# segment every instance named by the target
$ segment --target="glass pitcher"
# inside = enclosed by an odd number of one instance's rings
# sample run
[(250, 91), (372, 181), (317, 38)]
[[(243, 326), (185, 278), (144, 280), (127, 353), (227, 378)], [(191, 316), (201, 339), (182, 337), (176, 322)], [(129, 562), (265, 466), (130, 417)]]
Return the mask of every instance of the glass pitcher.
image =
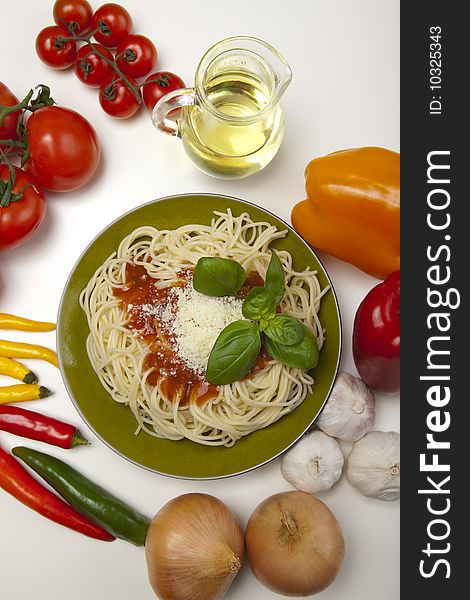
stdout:
[(220, 41), (209, 49), (200, 61), (195, 74), (195, 87), (176, 90), (164, 96), (154, 107), (152, 117), (154, 125), (160, 130), (168, 134), (180, 137), (188, 155), (201, 170), (210, 175), (227, 179), (242, 178), (257, 172), (266, 166), (274, 157), (282, 141), (284, 126), (280, 99), (292, 78), (292, 72), (285, 60), (272, 46), (256, 38), (250, 37), (232, 37)]

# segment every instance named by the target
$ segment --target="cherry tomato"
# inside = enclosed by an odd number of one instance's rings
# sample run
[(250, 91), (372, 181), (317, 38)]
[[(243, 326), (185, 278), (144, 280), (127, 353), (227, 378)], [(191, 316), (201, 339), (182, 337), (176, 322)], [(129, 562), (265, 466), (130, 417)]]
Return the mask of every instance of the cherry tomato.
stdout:
[(53, 9), (53, 17), (56, 24), (71, 32), (83, 35), (87, 34), (91, 29), (93, 15), (93, 11), (91, 6), (87, 0), (56, 0)]
[[(124, 119), (132, 117), (139, 109), (141, 104), (137, 100), (131, 89), (115, 74), (104, 81), (100, 88), (99, 95), (99, 101), (104, 111), (111, 116), (120, 119)], [(133, 85), (138, 86), (134, 79), (128, 78)]]
[(146, 79), (142, 87), (143, 93), (143, 99), (146, 106), (149, 110), (153, 110), (155, 105), (161, 97), (177, 89), (180, 89), (185, 87), (183, 80), (178, 76), (173, 73), (165, 71), (161, 71), (152, 74)]
[(100, 145), (95, 130), (87, 120), (75, 111), (66, 108), (54, 106), (48, 106), (36, 110), (27, 121), (27, 128), (30, 157), (25, 166), (26, 170), (31, 173), (44, 188), (56, 191), (68, 191), (80, 188), (91, 179), (100, 161)]
[(92, 28), (94, 31), (100, 27), (103, 29), (94, 34), (94, 38), (100, 43), (108, 47), (117, 47), (120, 41), (131, 33), (133, 25), (132, 19), (126, 8), (114, 3), (107, 3), (98, 8), (93, 15)]
[(69, 68), (73, 63), (76, 53), (76, 42), (70, 40), (65, 42), (61, 41), (61, 38), (70, 37), (69, 33), (61, 27), (57, 26), (49, 26), (40, 31), (36, 39), (36, 52), (41, 60), (50, 67), (59, 70), (63, 70)]
[(11, 178), (7, 164), (1, 164), (0, 169), (0, 214), (0, 250), (12, 248), (21, 244), (32, 234), (41, 222), (46, 212), (46, 205), (43, 192), (32, 176), (26, 173), (21, 169), (14, 167), (16, 178), (16, 182), (12, 190), (13, 194), (22, 194), (21, 198), (17, 200), (13, 198), (8, 199), (4, 194), (5, 183)]
[(135, 78), (146, 76), (153, 68), (157, 60), (157, 51), (155, 46), (151, 40), (145, 36), (138, 34), (131, 34), (122, 40), (118, 46), (116, 52), (116, 63), (125, 75)]
[[(74, 62), (74, 72), (81, 81), (87, 85), (94, 87), (99, 87), (104, 80), (114, 72), (113, 67), (100, 56), (94, 52), (92, 47), (86, 44), (79, 49)], [(109, 49), (100, 44), (94, 44), (96, 49), (110, 60), (113, 60), (113, 56)]]
[[(0, 124), (0, 140), (12, 140), (16, 141), (18, 139), (17, 128), (18, 119), (21, 117), (23, 111), (19, 110), (7, 115)], [(0, 81), (0, 105), (7, 106), (13, 106), (19, 103), (19, 101), (13, 93), (9, 89), (9, 88)], [(0, 148), (4, 149), (8, 146), (0, 144)]]

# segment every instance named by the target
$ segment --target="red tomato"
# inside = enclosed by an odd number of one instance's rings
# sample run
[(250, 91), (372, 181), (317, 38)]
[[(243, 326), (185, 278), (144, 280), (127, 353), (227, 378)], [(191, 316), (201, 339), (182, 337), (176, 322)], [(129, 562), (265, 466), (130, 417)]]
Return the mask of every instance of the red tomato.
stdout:
[(125, 75), (135, 78), (146, 76), (153, 68), (157, 60), (157, 51), (155, 46), (151, 40), (145, 36), (138, 34), (131, 34), (122, 40), (116, 50), (116, 63)]
[(356, 312), (353, 331), (353, 355), (357, 370), (365, 383), (374, 390), (392, 393), (399, 391), (400, 387), (400, 271), (396, 271), (369, 291), (359, 306)]
[(93, 11), (91, 6), (87, 0), (56, 0), (53, 9), (53, 16), (55, 23), (72, 32), (82, 35), (88, 34), (91, 29), (93, 15)]
[(180, 89), (185, 87), (183, 80), (178, 76), (170, 72), (162, 71), (151, 74), (145, 81), (142, 87), (143, 93), (143, 99), (146, 106), (149, 110), (153, 110), (155, 105), (161, 97), (177, 89)]
[[(17, 127), (18, 120), (23, 112), (19, 110), (7, 115), (0, 124), (0, 140), (18, 140)], [(19, 103), (19, 101), (13, 93), (9, 89), (9, 88), (0, 81), (0, 105), (7, 106), (13, 106)], [(0, 144), (0, 148), (5, 148), (6, 146)]]
[(36, 110), (27, 121), (27, 128), (30, 156), (25, 168), (35, 176), (41, 186), (54, 191), (68, 191), (80, 188), (91, 179), (100, 161), (100, 145), (95, 130), (87, 120), (75, 111), (65, 108), (54, 106), (49, 106)]
[(73, 63), (76, 53), (76, 42), (70, 40), (65, 42), (60, 39), (64, 37), (69, 37), (69, 33), (61, 27), (57, 26), (49, 26), (40, 31), (36, 39), (36, 51), (40, 59), (46, 64), (54, 69), (63, 70), (69, 68)]
[[(137, 100), (131, 89), (115, 74), (106, 79), (100, 87), (99, 96), (99, 101), (104, 111), (111, 116), (120, 119), (124, 119), (132, 117), (139, 109), (141, 104)], [(133, 85), (138, 86), (134, 79), (128, 78)]]
[[(74, 63), (74, 72), (81, 81), (87, 85), (94, 87), (99, 87), (103, 81), (105, 79), (114, 72), (113, 67), (100, 56), (94, 52), (91, 46), (86, 44), (81, 47), (76, 56)], [(110, 60), (113, 60), (113, 56), (109, 49), (100, 44), (94, 44), (96, 49)]]
[[(18, 194), (22, 191), (22, 197), (18, 200), (10, 201), (8, 205), (4, 207), (0, 202), (0, 250), (18, 246), (32, 234), (41, 222), (46, 212), (46, 205), (43, 192), (33, 178), (21, 169), (14, 167), (16, 176), (16, 182), (12, 190), (14, 194)], [(0, 196), (3, 195), (4, 182), (6, 182), (11, 178), (7, 164), (1, 164), (0, 170)]]
[(133, 25), (132, 19), (126, 8), (114, 3), (107, 3), (98, 8), (93, 15), (92, 28), (94, 31), (100, 27), (103, 29), (94, 34), (94, 38), (100, 43), (108, 47), (116, 47), (120, 42), (123, 39), (131, 33)]

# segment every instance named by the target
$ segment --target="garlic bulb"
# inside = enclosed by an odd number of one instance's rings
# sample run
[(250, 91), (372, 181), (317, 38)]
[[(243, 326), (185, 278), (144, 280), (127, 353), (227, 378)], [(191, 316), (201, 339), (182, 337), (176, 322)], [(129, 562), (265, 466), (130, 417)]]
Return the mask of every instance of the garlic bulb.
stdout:
[(343, 440), (353, 442), (363, 437), (373, 426), (375, 419), (375, 396), (362, 380), (346, 372), (340, 372), (328, 400), (316, 421), (316, 425), (328, 435)]
[(400, 434), (396, 432), (386, 432), (377, 431), (366, 434), (362, 439), (355, 443), (348, 458), (347, 471), (347, 477), (351, 484), (367, 496), (387, 501), (397, 500), (400, 496)]
[(309, 493), (314, 493), (330, 489), (341, 476), (344, 463), (343, 454), (337, 442), (321, 431), (315, 431), (306, 435), (290, 450), (282, 457), (281, 470), (283, 477), (298, 490)]

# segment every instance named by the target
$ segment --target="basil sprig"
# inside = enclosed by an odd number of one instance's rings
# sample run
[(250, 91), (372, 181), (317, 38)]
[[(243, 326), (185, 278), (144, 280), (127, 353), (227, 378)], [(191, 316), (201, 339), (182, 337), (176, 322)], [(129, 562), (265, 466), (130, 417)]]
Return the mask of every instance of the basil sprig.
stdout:
[[(285, 273), (281, 262), (275, 251), (272, 250), (264, 287), (253, 287), (246, 296), (242, 308), (243, 316), (248, 320), (239, 320), (231, 323), (220, 333), (210, 354), (205, 378), (211, 383), (218, 385), (230, 384), (242, 378), (253, 368), (261, 348), (262, 335), (267, 352), (278, 361), (291, 367), (304, 370), (308, 370), (318, 365), (319, 351), (316, 337), (309, 328), (292, 316), (282, 313), (276, 313), (276, 306), (283, 300), (285, 288)], [(239, 263), (226, 259), (207, 257), (199, 260), (193, 274), (193, 284), (196, 290), (211, 296), (236, 295), (246, 279), (246, 273)]]
[(206, 295), (213, 296), (235, 296), (243, 285), (246, 279), (246, 273), (244, 269), (238, 262), (228, 259), (217, 257), (204, 257), (199, 259), (193, 273), (193, 286), (195, 290)]

